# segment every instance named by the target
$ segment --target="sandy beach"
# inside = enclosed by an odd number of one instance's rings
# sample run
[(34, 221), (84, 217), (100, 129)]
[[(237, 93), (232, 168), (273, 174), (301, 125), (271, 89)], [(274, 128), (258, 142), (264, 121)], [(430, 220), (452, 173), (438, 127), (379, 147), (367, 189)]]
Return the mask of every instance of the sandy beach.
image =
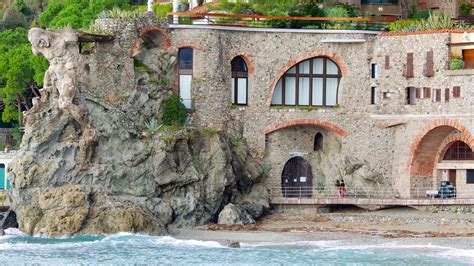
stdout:
[(274, 213), (267, 216), (255, 225), (224, 225), (210, 224), (189, 230), (173, 230), (172, 235), (179, 239), (193, 239), (207, 241), (234, 241), (246, 243), (267, 242), (272, 244), (307, 241), (319, 241), (342, 240), (346, 243), (358, 244), (367, 243), (373, 244), (382, 243), (392, 240), (398, 243), (417, 244), (428, 244), (458, 248), (469, 248), (474, 246), (474, 214), (433, 213), (429, 213), (407, 208), (400, 208), (369, 212), (358, 209), (342, 210), (330, 213), (311, 215), (299, 215), (288, 213)]

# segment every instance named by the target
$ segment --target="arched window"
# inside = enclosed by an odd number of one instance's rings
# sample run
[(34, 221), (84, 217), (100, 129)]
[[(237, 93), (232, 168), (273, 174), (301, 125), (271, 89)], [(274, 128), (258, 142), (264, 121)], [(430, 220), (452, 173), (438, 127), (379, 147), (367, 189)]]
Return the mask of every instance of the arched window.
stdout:
[(289, 69), (278, 82), (274, 91), (272, 99), (272, 105), (297, 106), (335, 106), (338, 101), (338, 87), (341, 76), (341, 72), (338, 66), (331, 60), (325, 57), (315, 57), (301, 62)]
[(465, 143), (461, 141), (457, 141), (452, 144), (451, 145), (446, 152), (443, 158), (443, 160), (474, 160), (474, 154), (471, 148)]
[(322, 149), (323, 143), (323, 136), (322, 134), (318, 132), (315, 136), (314, 141), (314, 151), (318, 151)]
[(178, 53), (179, 83), (179, 94), (183, 101), (183, 102), (187, 109), (192, 109), (191, 86), (193, 71), (193, 48), (180, 48)]
[(232, 104), (245, 105), (247, 104), (248, 94), (248, 71), (247, 66), (245, 62), (242, 57), (239, 56), (234, 58), (231, 62), (232, 80), (231, 90), (231, 94)]

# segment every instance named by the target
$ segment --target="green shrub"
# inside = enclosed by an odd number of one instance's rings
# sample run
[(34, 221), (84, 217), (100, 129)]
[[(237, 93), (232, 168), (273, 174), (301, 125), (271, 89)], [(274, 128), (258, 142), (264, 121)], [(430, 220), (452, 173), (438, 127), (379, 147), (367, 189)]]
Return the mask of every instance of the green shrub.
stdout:
[(188, 115), (187, 111), (180, 96), (173, 94), (166, 98), (161, 104), (163, 109), (162, 120), (164, 124), (171, 125), (176, 125), (183, 126), (186, 122)]
[(348, 10), (343, 7), (339, 6), (333, 6), (335, 7), (331, 7), (324, 10), (324, 15), (325, 13), (326, 17), (349, 17), (349, 13)]
[(139, 17), (140, 15), (140, 11), (138, 10), (124, 10), (120, 8), (116, 7), (115, 7), (110, 10), (107, 11), (107, 17), (111, 19), (124, 19), (122, 20), (129, 19), (134, 19)]
[(163, 4), (157, 3), (153, 5), (153, 10), (159, 19), (163, 19), (165, 18), (167, 13), (170, 12), (172, 12), (173, 8), (172, 4)]
[(408, 19), (406, 20), (398, 20), (394, 22), (390, 23), (390, 25), (389, 27), (391, 32), (411, 32), (416, 30), (417, 26), (420, 22), (419, 20), (412, 19)]
[(449, 64), (449, 69), (451, 70), (455, 70), (464, 69), (465, 65), (464, 61), (463, 61), (462, 57), (458, 56), (452, 56), (450, 61)]
[(459, 3), (459, 10), (460, 16), (470, 16), (471, 14), (472, 6), (470, 2), (471, 1), (465, 0), (460, 0)]
[(153, 136), (151, 135), (155, 135), (159, 131), (162, 126), (163, 125), (159, 125), (156, 118), (153, 117), (152, 119), (146, 122), (145, 123), (145, 127), (146, 125), (148, 135)]
[(138, 59), (134, 59), (134, 68), (136, 72), (141, 73), (145, 73), (150, 71), (150, 68), (139, 60)]
[(431, 11), (427, 9), (423, 10), (419, 12), (417, 12), (410, 18), (417, 19), (425, 19), (429, 18), (429, 17), (431, 13)]
[[(274, 20), (270, 19), (264, 21), (265, 26), (267, 26), (273, 28), (284, 28), (288, 26), (288, 21), (286, 20)], [(288, 13), (277, 9), (274, 9), (266, 14), (266, 15), (271, 16), (288, 16)]]
[(429, 17), (427, 19), (421, 20), (420, 19), (420, 23), (416, 26), (416, 30), (419, 31), (435, 30), (442, 29), (452, 29), (461, 28), (464, 26), (462, 25), (456, 25), (456, 24), (451, 18), (448, 14), (442, 13), (431, 13)]

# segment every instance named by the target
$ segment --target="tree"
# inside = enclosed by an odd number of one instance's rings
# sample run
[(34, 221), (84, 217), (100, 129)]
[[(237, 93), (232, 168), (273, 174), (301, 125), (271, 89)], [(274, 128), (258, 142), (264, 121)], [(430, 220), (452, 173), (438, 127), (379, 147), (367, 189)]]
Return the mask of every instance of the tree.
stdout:
[(54, 28), (70, 27), (75, 29), (82, 28), (89, 28), (90, 22), (97, 18), (98, 14), (103, 11), (112, 9), (113, 7), (117, 7), (127, 9), (131, 8), (128, 0), (49, 0), (47, 10), (40, 15), (40, 22), (43, 27)]
[(4, 104), (3, 108), (2, 119), (4, 122), (17, 121), (21, 118), (21, 111), (28, 110), (31, 106), (31, 96), (39, 96), (39, 88), (42, 84), (44, 73), (48, 67), (48, 63), (44, 57), (37, 57), (32, 54), (31, 47), (27, 39), (27, 30), (22, 28), (0, 32), (0, 98)]

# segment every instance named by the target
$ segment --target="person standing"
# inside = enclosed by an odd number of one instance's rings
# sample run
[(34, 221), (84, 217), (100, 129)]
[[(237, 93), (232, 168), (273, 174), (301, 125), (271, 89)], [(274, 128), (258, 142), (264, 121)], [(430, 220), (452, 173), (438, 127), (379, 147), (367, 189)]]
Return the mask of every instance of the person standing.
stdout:
[(346, 193), (344, 180), (342, 178), (339, 184), (339, 194), (341, 198), (344, 198)]

